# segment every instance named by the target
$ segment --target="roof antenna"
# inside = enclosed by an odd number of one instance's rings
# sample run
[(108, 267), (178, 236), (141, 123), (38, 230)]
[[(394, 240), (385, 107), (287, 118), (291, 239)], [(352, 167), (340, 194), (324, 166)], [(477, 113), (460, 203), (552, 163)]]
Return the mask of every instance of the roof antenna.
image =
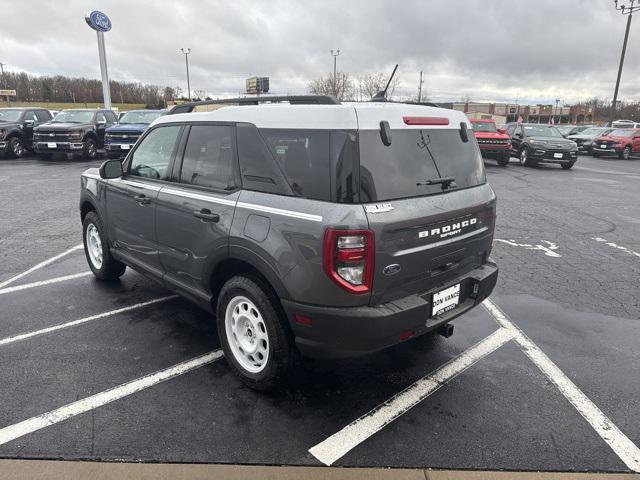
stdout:
[(395, 74), (398, 67), (398, 64), (396, 64), (390, 77), (384, 89), (385, 90), (380, 91), (373, 96), (370, 101), (375, 102), (385, 102), (387, 101), (386, 94), (392, 80)]

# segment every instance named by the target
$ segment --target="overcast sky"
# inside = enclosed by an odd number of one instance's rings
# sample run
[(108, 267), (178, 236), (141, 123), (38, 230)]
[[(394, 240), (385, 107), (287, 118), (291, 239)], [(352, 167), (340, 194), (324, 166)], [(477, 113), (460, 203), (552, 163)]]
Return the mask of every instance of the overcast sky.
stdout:
[[(110, 78), (186, 87), (184, 60), (179, 47), (190, 47), (191, 89), (202, 89), (215, 96), (236, 94), (244, 89), (244, 79), (250, 75), (270, 76), (272, 93), (304, 93), (310, 80), (333, 70), (330, 50), (339, 48), (338, 69), (356, 76), (390, 70), (399, 62), (400, 85), (396, 94), (416, 95), (420, 70), (424, 70), (426, 94), (435, 101), (454, 100), (467, 96), (474, 100), (553, 102), (559, 97), (565, 104), (595, 96), (612, 98), (626, 18), (614, 10), (613, 0), (361, 0), (248, 1), (180, 0), (55, 0), (0, 0), (4, 12), (11, 11), (11, 15), (0, 14), (0, 60), (12, 71), (100, 78), (95, 32), (86, 25), (83, 17), (88, 10), (99, 9), (111, 18), (114, 28), (105, 35)], [(640, 17), (632, 24), (619, 98), (640, 100)]]

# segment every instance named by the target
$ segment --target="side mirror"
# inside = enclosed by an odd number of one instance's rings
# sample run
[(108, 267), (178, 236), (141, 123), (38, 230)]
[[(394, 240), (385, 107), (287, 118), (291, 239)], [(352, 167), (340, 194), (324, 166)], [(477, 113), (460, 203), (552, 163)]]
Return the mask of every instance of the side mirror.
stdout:
[(120, 160), (116, 159), (111, 159), (113, 160), (108, 160), (102, 163), (99, 169), (99, 174), (102, 179), (108, 179), (119, 178), (123, 176), (122, 164)]
[(514, 134), (514, 137), (521, 139), (523, 138), (523, 137), (522, 133), (517, 132), (517, 133)]
[(498, 133), (505, 134), (507, 133), (507, 130), (504, 128), (499, 128), (498, 131)]
[(29, 119), (24, 121), (24, 126), (27, 127), (32, 127), (34, 124), (34, 120)]

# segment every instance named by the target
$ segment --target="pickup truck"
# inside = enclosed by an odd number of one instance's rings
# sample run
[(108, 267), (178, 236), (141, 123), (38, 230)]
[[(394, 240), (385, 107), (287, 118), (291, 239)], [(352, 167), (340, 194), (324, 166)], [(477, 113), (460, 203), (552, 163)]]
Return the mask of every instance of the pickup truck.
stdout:
[(0, 108), (0, 153), (6, 152), (15, 158), (22, 158), (27, 150), (32, 147), (34, 128), (41, 124), (50, 121), (52, 117), (49, 111), (41, 108)]
[(69, 109), (61, 111), (49, 122), (34, 128), (34, 149), (39, 156), (45, 159), (49, 158), (55, 153), (62, 153), (80, 155), (86, 159), (93, 160), (97, 155), (98, 149), (103, 147), (105, 132), (108, 127), (116, 123), (116, 116), (111, 110), (99, 109)]
[(511, 140), (505, 129), (498, 129), (494, 120), (488, 119), (471, 119), (472, 128), (481, 152), (483, 159), (495, 159), (500, 166), (505, 166), (509, 163), (511, 147)]
[(158, 110), (134, 110), (125, 113), (120, 117), (117, 124), (106, 129), (105, 139), (104, 144), (105, 150), (109, 158), (120, 158), (125, 156), (138, 139), (147, 129), (151, 123), (162, 115), (166, 111)]

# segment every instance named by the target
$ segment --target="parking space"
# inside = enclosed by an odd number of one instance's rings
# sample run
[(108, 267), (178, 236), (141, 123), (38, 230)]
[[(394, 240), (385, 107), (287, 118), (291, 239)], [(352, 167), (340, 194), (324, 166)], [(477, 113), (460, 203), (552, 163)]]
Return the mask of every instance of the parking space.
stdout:
[(640, 471), (640, 385), (638, 381), (640, 318), (640, 236), (640, 206), (636, 200), (640, 161), (619, 161), (581, 157), (570, 172), (555, 167), (523, 168), (515, 160), (506, 168), (487, 164), (488, 177), (499, 198), (497, 229), (492, 255), (501, 269), (497, 288), (488, 303), (456, 320), (452, 338), (429, 335), (373, 355), (347, 360), (306, 363), (284, 389), (264, 395), (243, 387), (226, 366), (211, 316), (130, 269), (117, 283), (100, 283), (87, 273), (77, 211), (80, 172), (90, 165), (82, 162), (25, 160), (0, 162), (0, 379), (0, 457), (48, 458), (221, 463), (591, 471)]

